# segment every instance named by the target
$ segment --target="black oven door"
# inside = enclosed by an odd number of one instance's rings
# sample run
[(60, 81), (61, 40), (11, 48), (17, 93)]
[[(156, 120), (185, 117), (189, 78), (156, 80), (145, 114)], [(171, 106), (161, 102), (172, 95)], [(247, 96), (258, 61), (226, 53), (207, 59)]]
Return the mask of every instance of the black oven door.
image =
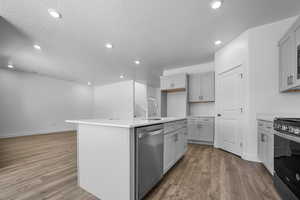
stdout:
[(276, 132), (274, 136), (274, 172), (275, 170), (274, 181), (275, 185), (283, 198), (284, 199), (300, 199), (300, 138), (293, 136), (283, 134)]

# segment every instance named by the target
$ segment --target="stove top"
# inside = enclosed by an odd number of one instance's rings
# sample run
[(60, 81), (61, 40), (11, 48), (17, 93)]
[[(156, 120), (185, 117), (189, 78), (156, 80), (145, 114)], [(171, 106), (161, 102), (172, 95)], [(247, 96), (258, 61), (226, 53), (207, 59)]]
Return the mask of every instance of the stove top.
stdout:
[(281, 133), (295, 135), (300, 137), (300, 118), (275, 118), (274, 123), (274, 130), (281, 132)]

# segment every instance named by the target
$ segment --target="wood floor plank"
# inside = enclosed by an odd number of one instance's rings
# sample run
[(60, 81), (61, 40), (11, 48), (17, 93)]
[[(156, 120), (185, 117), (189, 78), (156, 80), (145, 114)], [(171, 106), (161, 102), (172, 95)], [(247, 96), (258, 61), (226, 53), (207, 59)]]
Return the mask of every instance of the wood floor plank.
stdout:
[[(4, 139), (0, 139), (0, 200), (97, 200), (97, 198), (77, 186), (76, 133), (73, 132), (60, 133)], [(187, 154), (166, 174), (164, 178), (145, 198), (145, 200), (259, 200), (281, 200), (273, 187), (271, 176), (261, 164), (249, 162), (242, 160), (238, 157), (229, 153), (207, 146), (193, 144), (189, 146)]]

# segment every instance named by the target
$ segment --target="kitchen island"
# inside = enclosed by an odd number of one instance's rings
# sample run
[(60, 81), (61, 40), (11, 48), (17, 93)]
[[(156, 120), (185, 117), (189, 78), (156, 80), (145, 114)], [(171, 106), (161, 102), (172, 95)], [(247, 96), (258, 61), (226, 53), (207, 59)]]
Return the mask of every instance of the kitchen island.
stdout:
[[(78, 180), (79, 186), (102, 200), (139, 200), (149, 190), (143, 190), (142, 186), (151, 184), (154, 186), (157, 180), (152, 180), (151, 174), (157, 174), (158, 166), (162, 166), (160, 178), (183, 156), (187, 148), (187, 143), (186, 118), (162, 118), (157, 120), (142, 120), (138, 119), (132, 120), (95, 119), (87, 120), (68, 120), (65, 122), (78, 124), (77, 134)], [(153, 136), (142, 148), (138, 142), (143, 136), (141, 131), (146, 131), (152, 129), (150, 136)], [(147, 174), (136, 173), (142, 167), (147, 170)], [(161, 155), (154, 158), (153, 153)], [(160, 164), (152, 165), (155, 161)], [(154, 143), (157, 141), (161, 141), (160, 143)], [(160, 158), (161, 162), (157, 161)], [(145, 154), (146, 151), (150, 152)], [(142, 153), (144, 154), (141, 158)]]

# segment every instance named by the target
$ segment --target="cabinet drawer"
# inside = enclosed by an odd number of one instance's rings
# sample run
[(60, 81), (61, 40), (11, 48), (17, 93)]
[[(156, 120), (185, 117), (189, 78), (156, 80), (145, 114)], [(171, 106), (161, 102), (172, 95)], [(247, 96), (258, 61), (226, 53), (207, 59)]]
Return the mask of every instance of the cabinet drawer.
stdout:
[(262, 132), (267, 133), (271, 134), (273, 131), (273, 122), (269, 122), (261, 120), (258, 120), (257, 125), (259, 131), (264, 131)]
[(181, 120), (183, 121), (178, 121), (176, 122), (176, 126), (179, 128), (183, 128), (187, 126), (187, 121), (185, 120)]
[(187, 127), (187, 123), (186, 120), (180, 120), (182, 121), (178, 121), (166, 123), (164, 125), (164, 133), (167, 134), (171, 132), (173, 132), (179, 129)]
[(202, 117), (196, 117), (194, 118), (189, 118), (188, 123), (189, 124), (191, 124), (198, 123), (210, 125), (208, 124), (214, 124), (214, 118), (212, 118), (206, 117), (208, 118)]

